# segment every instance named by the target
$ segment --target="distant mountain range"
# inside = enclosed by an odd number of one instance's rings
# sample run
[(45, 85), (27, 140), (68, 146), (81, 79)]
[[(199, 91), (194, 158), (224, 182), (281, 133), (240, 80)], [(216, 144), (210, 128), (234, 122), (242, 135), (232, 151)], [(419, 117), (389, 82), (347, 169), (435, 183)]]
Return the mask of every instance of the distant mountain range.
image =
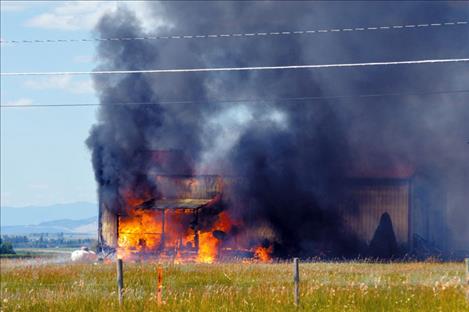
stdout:
[(81, 220), (93, 217), (98, 214), (98, 206), (96, 203), (82, 202), (74, 202), (76, 203), (58, 204), (47, 206), (8, 207), (0, 207), (2, 233), (5, 226), (30, 225), (37, 225), (55, 220)]
[(73, 233), (78, 234), (85, 234), (94, 236), (97, 235), (97, 217), (95, 216), (93, 217), (79, 220), (63, 219), (52, 221), (42, 222), (36, 225), (23, 225), (1, 226), (1, 235), (25, 235), (33, 233), (60, 233), (69, 234)]
[(2, 235), (18, 235), (36, 233), (77, 233), (93, 235), (97, 235), (97, 217), (98, 209), (97, 204), (86, 202), (75, 202), (77, 203), (58, 204), (47, 206), (8, 207), (1, 207), (1, 226), (0, 231)]

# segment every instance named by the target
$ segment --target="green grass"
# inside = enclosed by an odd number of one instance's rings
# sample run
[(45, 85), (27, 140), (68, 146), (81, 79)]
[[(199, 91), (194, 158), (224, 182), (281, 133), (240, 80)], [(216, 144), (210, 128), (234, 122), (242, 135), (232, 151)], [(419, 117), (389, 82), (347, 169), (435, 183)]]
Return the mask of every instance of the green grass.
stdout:
[(57, 255), (69, 255), (72, 251), (76, 249), (70, 248), (15, 248), (15, 254), (0, 254), (0, 258), (4, 258), (13, 259), (17, 258), (21, 259), (28, 258), (38, 258), (57, 257)]
[(36, 256), (29, 253), (16, 253), (14, 254), (0, 254), (0, 258), (12, 259), (21, 258), (32, 258)]
[(15, 248), (15, 252), (18, 254), (28, 254), (40, 256), (49, 256), (66, 255), (70, 255), (72, 251), (77, 250), (77, 248)]
[[(163, 305), (158, 306), (155, 299), (156, 279), (156, 263), (124, 263), (125, 289), (123, 311), (320, 311), (469, 311), (469, 303), (465, 300), (464, 269), (463, 263), (406, 263), (380, 264), (352, 262), (348, 263), (300, 263), (300, 283), (301, 303), (298, 310), (293, 306), (292, 264), (286, 263), (275, 264), (231, 263), (210, 265), (204, 264), (163, 265), (164, 275)], [(117, 302), (115, 264), (46, 264), (22, 264), (21, 260), (2, 259), (1, 270), (2, 311), (119, 311)]]

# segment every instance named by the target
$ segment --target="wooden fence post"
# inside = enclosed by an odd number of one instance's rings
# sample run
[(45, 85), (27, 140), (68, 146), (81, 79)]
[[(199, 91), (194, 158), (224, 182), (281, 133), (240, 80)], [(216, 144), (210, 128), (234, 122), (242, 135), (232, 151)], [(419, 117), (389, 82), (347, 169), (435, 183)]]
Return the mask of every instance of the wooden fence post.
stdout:
[(469, 302), (469, 258), (465, 258), (465, 269), (466, 287), (466, 298)]
[(123, 263), (122, 259), (117, 259), (117, 279), (118, 293), (119, 305), (122, 305), (123, 303)]
[(161, 266), (158, 266), (157, 269), (157, 287), (156, 291), (157, 299), (157, 304), (160, 305), (162, 304), (162, 300), (163, 282), (163, 270)]
[(294, 302), (295, 306), (299, 306), (299, 262), (298, 258), (294, 258), (293, 260), (294, 268)]

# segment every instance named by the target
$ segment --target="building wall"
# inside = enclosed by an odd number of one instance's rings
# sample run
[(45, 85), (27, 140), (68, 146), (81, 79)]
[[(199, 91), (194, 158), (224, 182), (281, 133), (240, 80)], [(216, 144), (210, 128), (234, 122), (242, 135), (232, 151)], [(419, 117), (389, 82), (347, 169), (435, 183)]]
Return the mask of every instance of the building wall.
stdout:
[(412, 223), (413, 233), (422, 239), (425, 240), (429, 247), (433, 247), (443, 252), (447, 251), (448, 247), (449, 234), (447, 216), (447, 204), (448, 198), (443, 177), (426, 173), (427, 174), (418, 174), (414, 177), (412, 193), (413, 221)]
[(110, 247), (115, 248), (117, 247), (118, 215), (106, 208), (104, 204), (100, 204), (100, 209), (99, 228), (98, 226), (100, 245), (102, 246), (106, 246)]
[(381, 217), (386, 212), (390, 215), (397, 243), (402, 246), (408, 246), (411, 228), (409, 222), (409, 216), (411, 201), (411, 185), (409, 180), (405, 179), (353, 179), (350, 184), (348, 204), (343, 207), (343, 216), (346, 226), (360, 239), (367, 243), (371, 241), (378, 225)]

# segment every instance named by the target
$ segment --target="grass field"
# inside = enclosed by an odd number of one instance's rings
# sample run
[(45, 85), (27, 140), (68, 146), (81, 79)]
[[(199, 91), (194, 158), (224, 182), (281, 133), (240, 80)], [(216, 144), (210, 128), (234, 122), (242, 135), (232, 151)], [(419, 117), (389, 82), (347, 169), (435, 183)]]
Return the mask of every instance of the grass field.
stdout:
[(15, 248), (15, 254), (0, 254), (0, 258), (8, 258), (12, 259), (19, 258), (55, 258), (58, 256), (62, 255), (68, 259), (72, 251), (77, 248)]
[[(293, 306), (292, 263), (262, 264), (239, 263), (163, 265), (164, 277), (163, 304), (158, 306), (155, 298), (156, 280), (156, 263), (124, 263), (125, 289), (123, 311), (327, 311), (469, 311), (469, 303), (465, 301), (464, 268), (463, 263), (406, 263), (378, 264), (362, 262), (342, 263), (319, 263), (300, 263), (300, 283), (301, 302), (298, 310)], [(115, 264), (81, 264), (59, 263), (50, 264), (48, 259), (38, 263), (15, 259), (1, 259), (1, 311), (119, 311), (117, 299)]]

